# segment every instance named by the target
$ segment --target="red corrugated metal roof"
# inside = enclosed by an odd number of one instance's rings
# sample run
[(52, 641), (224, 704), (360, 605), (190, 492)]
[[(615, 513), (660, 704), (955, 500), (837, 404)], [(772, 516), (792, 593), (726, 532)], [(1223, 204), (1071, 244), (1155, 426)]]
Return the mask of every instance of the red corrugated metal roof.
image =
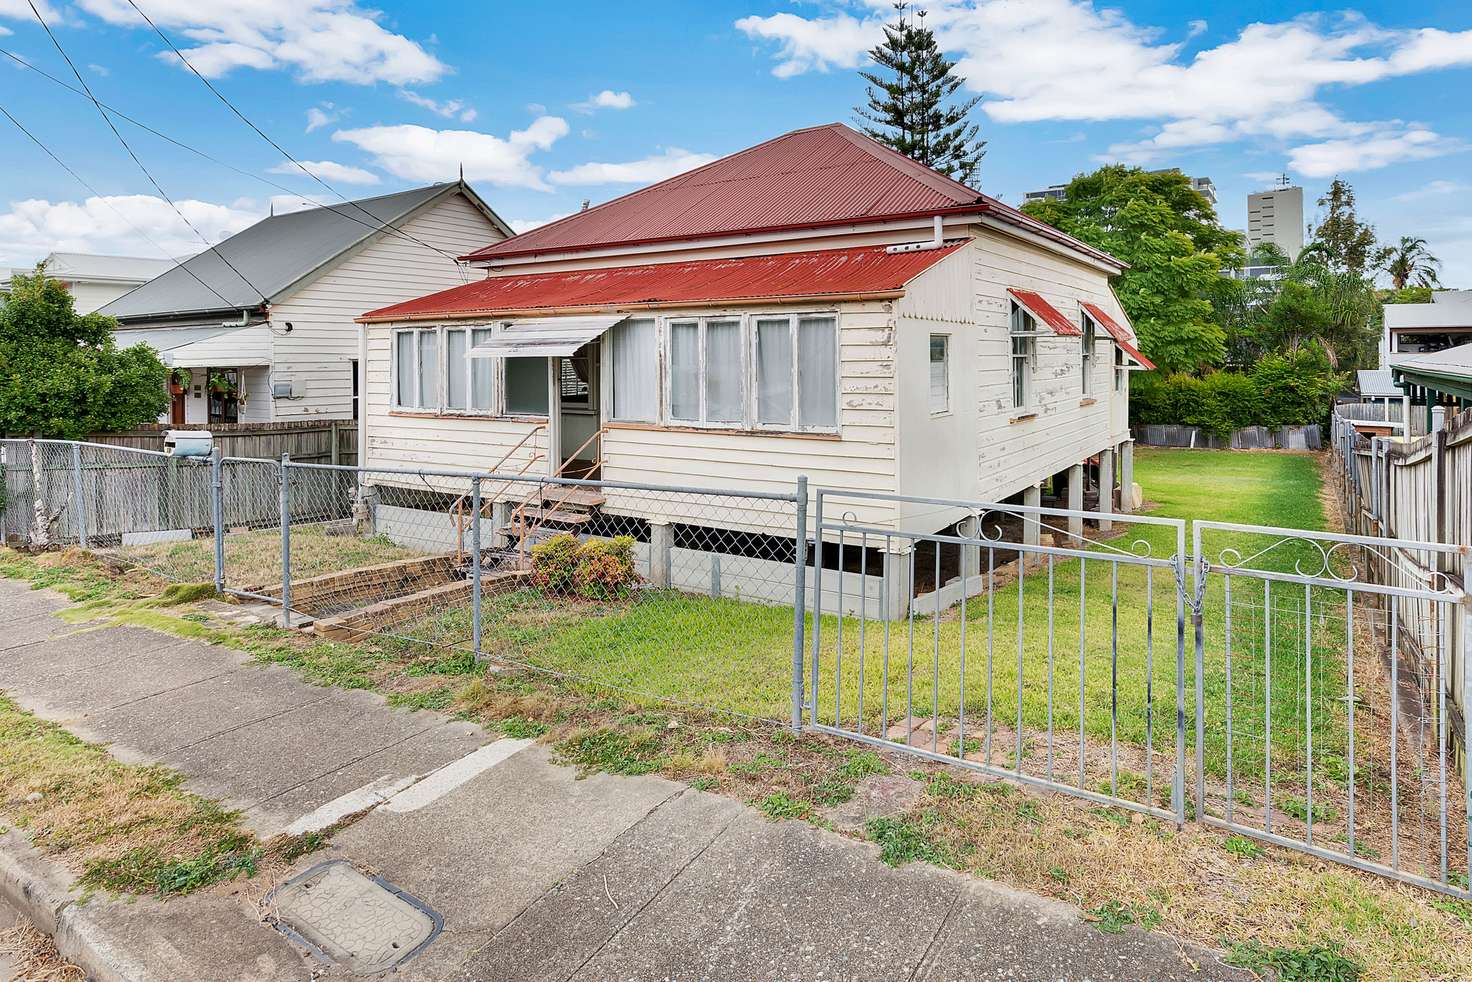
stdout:
[(1055, 334), (1062, 336), (1082, 336), (1081, 329), (1070, 321), (1036, 292), (1009, 288), (1008, 293), (1036, 318), (1045, 322), (1052, 328)]
[(835, 123), (794, 131), (667, 180), (489, 246), (464, 257), (473, 261), (755, 232), (805, 228), (944, 213), (987, 213), (1119, 266), (1117, 260), (906, 157), (844, 125)]
[(889, 254), (883, 246), (813, 251), (774, 255), (529, 274), (495, 276), (457, 288), (370, 311), (359, 320), (374, 321), (491, 315), (499, 312), (573, 308), (614, 308), (644, 305), (711, 303), (768, 300), (790, 300), (897, 293), (914, 277), (964, 245), (964, 240), (934, 250)]
[(1089, 302), (1082, 302), (1081, 306), (1115, 340), (1126, 354), (1147, 370), (1153, 370), (1157, 367), (1134, 346), (1135, 339), (1129, 331), (1116, 322), (1098, 306)]

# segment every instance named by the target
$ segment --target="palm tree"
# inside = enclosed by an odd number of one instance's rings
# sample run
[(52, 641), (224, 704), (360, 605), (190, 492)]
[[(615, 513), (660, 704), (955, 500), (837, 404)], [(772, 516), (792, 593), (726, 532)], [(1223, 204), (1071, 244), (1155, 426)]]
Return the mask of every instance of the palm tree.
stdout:
[(1402, 236), (1398, 244), (1391, 251), (1391, 256), (1386, 268), (1392, 280), (1393, 287), (1398, 291), (1409, 285), (1425, 287), (1439, 286), (1438, 272), (1442, 263), (1427, 250), (1427, 241), (1420, 237)]

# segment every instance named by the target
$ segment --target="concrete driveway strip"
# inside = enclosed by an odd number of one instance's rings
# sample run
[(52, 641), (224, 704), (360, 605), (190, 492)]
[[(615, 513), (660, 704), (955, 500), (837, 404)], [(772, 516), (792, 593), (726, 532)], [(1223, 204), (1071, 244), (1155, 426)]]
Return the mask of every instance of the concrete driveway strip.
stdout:
[(445, 931), (425, 952), (399, 968), (404, 980), (441, 980), (453, 974), (470, 951), (483, 945), (547, 892), (593, 860), (659, 805), (683, 791), (685, 786), (657, 778), (620, 778), (599, 774), (579, 781), (572, 769), (551, 765), (547, 749), (537, 746), (519, 752), (431, 804), (411, 812), (376, 811), (334, 837), (329, 855), (316, 854), (300, 868), (331, 858), (345, 858), (371, 869), (436, 909), (445, 919)]
[(736, 801), (688, 789), (667, 801), (615, 840), (605, 852), (547, 893), (484, 946), (470, 955), (454, 979), (458, 982), (498, 979), (518, 979), (524, 982), (560, 982), (571, 977), (654, 899), (669, 883), (701, 855), (719, 835), (747, 809)]

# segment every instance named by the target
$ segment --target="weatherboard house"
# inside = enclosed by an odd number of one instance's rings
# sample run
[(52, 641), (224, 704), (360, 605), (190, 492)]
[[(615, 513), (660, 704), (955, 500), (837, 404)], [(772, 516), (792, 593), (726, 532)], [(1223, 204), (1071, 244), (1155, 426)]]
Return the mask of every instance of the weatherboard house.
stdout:
[(309, 418), (350, 419), (358, 416), (360, 383), (356, 318), (366, 303), (390, 303), (466, 282), (471, 275), (456, 257), (510, 234), (510, 229), (465, 183), (452, 182), (328, 206), (272, 215), (148, 280), (99, 309), (120, 322), (115, 337), (121, 347), (147, 342), (175, 372), (172, 403), (160, 423), (254, 423)]
[[(361, 314), (366, 401), (360, 442), (370, 468), (469, 468), (742, 491), (791, 491), (800, 474), (816, 486), (965, 501), (1038, 500), (1043, 484), (1079, 505), (1091, 461), (1102, 505), (1114, 500), (1115, 474), (1130, 488), (1129, 373), (1148, 366), (1109, 283), (1123, 263), (837, 123), (796, 131), (528, 232), (484, 245), (464, 258), (486, 274), (472, 283)], [(967, 509), (876, 498), (844, 506), (872, 525), (930, 534), (965, 520)], [(689, 521), (743, 523), (738, 508), (729, 510)]]

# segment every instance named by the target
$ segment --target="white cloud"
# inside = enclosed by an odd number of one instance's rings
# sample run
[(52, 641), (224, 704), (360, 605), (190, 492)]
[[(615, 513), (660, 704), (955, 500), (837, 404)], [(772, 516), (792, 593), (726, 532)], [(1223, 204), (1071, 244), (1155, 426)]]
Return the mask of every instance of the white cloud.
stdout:
[(377, 166), (399, 177), (417, 181), (439, 181), (455, 179), (462, 164), (466, 180), (489, 182), (501, 186), (552, 190), (543, 178), (541, 168), (528, 158), (537, 151), (545, 151), (570, 130), (561, 117), (543, 116), (535, 120), (524, 130), (514, 131), (506, 138), (469, 130), (438, 130), (415, 125), (377, 126), (334, 132), (333, 141), (350, 143), (374, 155)]
[(1290, 165), (1296, 172), (1311, 178), (1331, 177), (1341, 173), (1379, 169), (1391, 164), (1440, 156), (1464, 149), (1464, 145), (1458, 141), (1446, 138), (1424, 127), (1412, 126), (1404, 128), (1385, 128), (1368, 135), (1326, 141), (1294, 147), (1290, 152)]
[[(1113, 158), (1142, 163), (1190, 147), (1244, 140), (1278, 143), (1304, 139), (1372, 146), (1395, 123), (1346, 121), (1320, 103), (1320, 94), (1329, 87), (1351, 87), (1435, 69), (1472, 65), (1472, 31), (1382, 29), (1356, 14), (1310, 14), (1275, 23), (1251, 23), (1228, 41), (1187, 54), (1184, 42), (1199, 35), (1205, 26), (1192, 21), (1183, 40), (1174, 40), (1092, 0), (935, 0), (924, 5), (942, 46), (955, 56), (970, 89), (984, 97), (983, 110), (998, 122), (1150, 120), (1158, 124), (1141, 139), (1109, 148)], [(735, 25), (752, 38), (776, 44), (774, 74), (782, 77), (861, 65), (893, 13), (877, 2), (861, 18), (840, 10), (807, 17), (789, 13), (741, 18)], [(1355, 156), (1359, 165), (1383, 166), (1372, 148)], [(1317, 162), (1322, 152), (1310, 149), (1300, 157)], [(1425, 156), (1426, 144), (1407, 144)]]
[[(0, 17), (22, 19), (34, 22), (35, 14), (26, 0), (0, 0)], [(48, 23), (54, 23), (60, 20), (57, 11), (44, 0), (35, 0), (36, 9)], [(6, 28), (0, 27), (0, 34), (8, 34), (13, 33)]]
[[(448, 69), (418, 43), (382, 27), (380, 12), (360, 7), (355, 0), (151, 0), (146, 9), (155, 23), (172, 34), (190, 63), (207, 77), (218, 77), (238, 68), (294, 70), (304, 82), (337, 81), (366, 85), (380, 81), (397, 85), (438, 80)], [(127, 0), (77, 0), (78, 7), (112, 24), (131, 27), (147, 26)], [(175, 56), (166, 49), (159, 56), (173, 62)]]
[(573, 108), (581, 112), (591, 112), (597, 109), (626, 110), (632, 108), (636, 103), (630, 92), (604, 89), (587, 100), (574, 104)]
[(865, 60), (867, 51), (882, 39), (883, 14), (860, 20), (844, 12), (810, 19), (783, 11), (767, 17), (749, 16), (736, 21), (735, 26), (752, 38), (777, 42), (779, 62), (772, 73), (779, 77), (794, 77), (810, 70), (851, 69), (857, 67)]
[(1433, 180), (1423, 187), (1395, 195), (1392, 200), (1400, 202), (1411, 202), (1445, 195), (1462, 194), (1472, 190), (1472, 185), (1450, 180)]
[[(374, 185), (380, 183), (380, 178), (368, 170), (332, 161), (301, 161), (302, 167), (324, 180), (363, 185)], [(269, 169), (271, 173), (302, 176), (300, 167), (290, 161), (285, 161)]]
[[(204, 246), (162, 198), (142, 194), (93, 197), (80, 201), (51, 201), (38, 198), (11, 202), (9, 210), (0, 214), (0, 262), (26, 265), (54, 250), (151, 257), (188, 255), (200, 251)], [(262, 218), (261, 210), (186, 199), (177, 201), (179, 208), (211, 243), (216, 243)]]
[(475, 109), (467, 106), (461, 99), (451, 99), (440, 102), (407, 89), (398, 89), (398, 95), (406, 101), (445, 118), (457, 118), (465, 122), (473, 121), (478, 114)]
[(598, 162), (585, 163), (566, 170), (553, 171), (549, 176), (552, 182), (563, 185), (646, 184), (657, 182), (706, 164), (716, 159), (714, 155), (689, 151), (676, 147), (671, 147), (664, 151), (638, 160), (618, 163)]
[(304, 132), (308, 133), (336, 122), (340, 117), (340, 113), (332, 111), (333, 107), (331, 103), (324, 103), (322, 107), (312, 107), (307, 110), (307, 125)]
[(1208, 22), (1203, 19), (1195, 19), (1188, 22), (1186, 35), (1188, 39), (1194, 38), (1206, 32), (1209, 26)]
[(520, 234), (553, 222), (565, 217), (571, 213), (561, 213), (540, 219), (512, 219), (507, 221), (514, 233)]
[(91, 71), (101, 77), (108, 77), (110, 74), (110, 70), (105, 66), (93, 63), (89, 63), (87, 67)]

